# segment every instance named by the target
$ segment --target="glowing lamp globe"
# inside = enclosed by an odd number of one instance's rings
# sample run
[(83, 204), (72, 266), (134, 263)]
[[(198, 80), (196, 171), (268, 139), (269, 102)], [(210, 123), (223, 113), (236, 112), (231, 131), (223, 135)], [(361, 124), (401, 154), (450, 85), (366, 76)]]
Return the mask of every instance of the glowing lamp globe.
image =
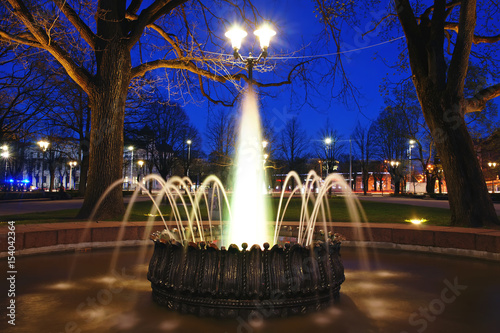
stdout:
[(273, 36), (277, 33), (269, 27), (268, 26), (264, 26), (254, 32), (255, 35), (259, 38), (260, 44), (262, 49), (265, 50), (269, 47), (270, 41)]
[(231, 40), (232, 45), (233, 49), (238, 50), (241, 48), (241, 43), (243, 39), (243, 38), (247, 36), (247, 33), (243, 30), (237, 27), (235, 27), (225, 33), (225, 36)]

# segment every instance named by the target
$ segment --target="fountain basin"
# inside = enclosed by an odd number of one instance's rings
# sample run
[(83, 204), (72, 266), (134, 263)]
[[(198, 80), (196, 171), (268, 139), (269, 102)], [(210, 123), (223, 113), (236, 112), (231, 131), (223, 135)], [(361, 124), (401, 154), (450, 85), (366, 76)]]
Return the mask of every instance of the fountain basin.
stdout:
[(263, 250), (256, 244), (248, 250), (246, 244), (242, 244), (242, 250), (233, 244), (226, 250), (223, 246), (220, 250), (215, 244), (202, 242), (196, 243), (191, 242), (186, 246), (173, 239), (164, 240), (158, 236), (154, 237), (155, 248), (149, 265), (148, 279), (151, 283), (153, 299), (158, 303), (178, 312), (214, 317), (229, 318), (247, 315), (253, 311), (257, 311), (267, 317), (284, 317), (318, 310), (338, 300), (341, 283), (345, 281), (344, 270), (340, 255), (340, 242), (329, 240), (325, 242), (317, 241), (306, 247), (299, 244), (274, 245), (271, 249), (266, 242)]

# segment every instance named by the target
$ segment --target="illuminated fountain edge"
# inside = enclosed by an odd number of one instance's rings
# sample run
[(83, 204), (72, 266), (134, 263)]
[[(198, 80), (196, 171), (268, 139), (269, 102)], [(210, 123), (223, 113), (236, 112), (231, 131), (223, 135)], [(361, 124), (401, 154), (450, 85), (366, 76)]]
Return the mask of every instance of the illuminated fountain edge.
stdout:
[(190, 242), (186, 245), (169, 237), (164, 233), (154, 233), (151, 238), (154, 242), (154, 252), (150, 261), (148, 272), (148, 279), (151, 283), (153, 300), (159, 304), (182, 313), (224, 318), (230, 318), (249, 314), (256, 310), (262, 317), (285, 317), (319, 310), (338, 300), (340, 288), (345, 279), (343, 266), (340, 255), (340, 241), (334, 238), (313, 242), (308, 246), (287, 243), (283, 246), (276, 244), (272, 248), (265, 242), (263, 251), (258, 245), (253, 245), (248, 251), (246, 243), (242, 244), (242, 250), (232, 243), (227, 250), (223, 246), (220, 250), (215, 244), (202, 242), (196, 243)]

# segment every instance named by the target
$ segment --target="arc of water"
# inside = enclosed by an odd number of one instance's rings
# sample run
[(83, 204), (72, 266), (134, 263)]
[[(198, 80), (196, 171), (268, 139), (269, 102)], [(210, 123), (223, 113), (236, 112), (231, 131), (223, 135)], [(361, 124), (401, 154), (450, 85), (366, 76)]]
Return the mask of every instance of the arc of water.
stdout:
[[(283, 183), (283, 189), (281, 194), (276, 217), (275, 229), (274, 238), (274, 243), (277, 243), (278, 238), (280, 229), (283, 222), (284, 217), (287, 207), (296, 191), (300, 189), (299, 185), (296, 186), (290, 194), (280, 219), (280, 215), (281, 209), (286, 187), (291, 178), (294, 178), (297, 183), (298, 184), (302, 183), (299, 176), (296, 172), (293, 171), (288, 174)], [(299, 234), (300, 232), (300, 222), (299, 224)], [(301, 220), (302, 218), (302, 210), (301, 212)], [(301, 196), (303, 202), (303, 197), (301, 194)]]
[[(146, 188), (142, 184), (138, 183), (137, 186), (138, 186), (134, 191), (131, 197), (124, 216), (122, 220), (118, 234), (117, 240), (118, 242), (114, 249), (110, 265), (110, 273), (114, 272), (116, 265), (118, 257), (119, 252), (121, 248), (121, 244), (120, 242), (123, 238), (125, 231), (126, 226), (128, 223), (129, 217), (134, 204), (141, 190), (145, 191), (153, 203), (154, 207), (159, 212), (169, 236), (169, 237), (173, 237), (173, 235), (168, 228), (166, 223), (160, 210), (153, 197)], [(153, 218), (154, 217), (150, 216), (146, 225), (147, 225), (144, 232), (143, 239), (148, 234), (149, 234), (152, 227)], [(146, 176), (144, 179), (148, 180)]]
[[(179, 177), (175, 176), (168, 180), (165, 189), (165, 193), (169, 199), (172, 206), (178, 213), (180, 218), (180, 213), (177, 207), (177, 199), (173, 197), (173, 193), (177, 194), (178, 197), (181, 201), (184, 208), (185, 213), (188, 220), (188, 224), (191, 231), (191, 237), (193, 242), (197, 242), (196, 241), (195, 235), (193, 231), (193, 221), (189, 218), (191, 217), (188, 210), (186, 202), (184, 198), (183, 193), (180, 192), (179, 185), (186, 187), (186, 183)], [(193, 203), (193, 199), (190, 193), (188, 191), (187, 196), (192, 206)], [(182, 231), (183, 239), (186, 239), (185, 235), (184, 230)], [(200, 227), (199, 220), (197, 220), (198, 229)], [(201, 237), (202, 242), (204, 237)], [(181, 226), (181, 231), (183, 228)]]
[[(335, 184), (340, 184), (343, 189), (343, 193), (347, 194), (348, 197), (352, 198), (352, 190), (348, 186), (343, 177), (339, 174), (331, 174), (325, 179), (325, 183), (317, 197), (322, 197), (326, 195), (330, 187)], [(306, 244), (310, 244), (312, 241), (313, 233), (319, 210), (320, 205), (316, 205), (312, 213), (312, 221), (314, 222), (311, 226), (308, 231), (309, 232), (307, 237)], [(357, 207), (350, 204), (352, 200), (348, 198), (347, 203), (349, 214), (354, 221), (359, 221), (359, 214), (355, 208)]]
[[(181, 218), (180, 213), (171, 195), (167, 194), (169, 185), (168, 186), (166, 181), (162, 185), (161, 191), (159, 191), (155, 200), (155, 205), (159, 207), (164, 195), (167, 199), (171, 207), (171, 211), (172, 215), (170, 220), (174, 219), (176, 223), (181, 240), (184, 240), (185, 238), (184, 230), (183, 230)], [(150, 213), (152, 216), (155, 208), (156, 207), (152, 207)]]
[[(221, 192), (228, 210), (229, 216), (231, 219), (231, 211), (229, 201), (226, 193), (223, 188), (221, 181), (214, 175), (210, 175), (204, 180), (196, 192), (195, 191), (194, 207), (198, 207), (198, 211), (201, 219), (201, 211), (199, 207), (199, 204), (202, 198), (204, 199), (207, 211), (210, 232), (210, 236), (213, 241), (212, 226), (212, 218), (211, 216), (213, 204), (213, 194), (210, 205), (208, 199), (205, 192), (205, 188), (209, 188), (208, 184), (214, 184), (212, 191), (218, 190), (217, 191), (219, 203), (219, 212), (221, 217), (222, 209), (220, 192)], [(221, 227), (221, 243), (223, 240), (223, 233)], [(222, 219), (220, 222), (222, 226)]]

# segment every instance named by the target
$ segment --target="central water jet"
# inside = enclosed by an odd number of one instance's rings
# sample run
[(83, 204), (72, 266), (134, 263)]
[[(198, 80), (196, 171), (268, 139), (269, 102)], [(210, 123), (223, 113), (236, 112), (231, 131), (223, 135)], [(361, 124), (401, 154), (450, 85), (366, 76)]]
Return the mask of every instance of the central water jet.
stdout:
[(269, 219), (266, 210), (266, 197), (263, 192), (265, 186), (262, 145), (261, 124), (255, 92), (250, 87), (246, 93), (242, 102), (235, 163), (235, 170), (233, 179), (234, 187), (231, 202), (232, 219), (229, 225), (228, 236), (229, 244), (241, 244), (245, 242), (249, 244), (262, 244), (273, 241), (270, 236)]

